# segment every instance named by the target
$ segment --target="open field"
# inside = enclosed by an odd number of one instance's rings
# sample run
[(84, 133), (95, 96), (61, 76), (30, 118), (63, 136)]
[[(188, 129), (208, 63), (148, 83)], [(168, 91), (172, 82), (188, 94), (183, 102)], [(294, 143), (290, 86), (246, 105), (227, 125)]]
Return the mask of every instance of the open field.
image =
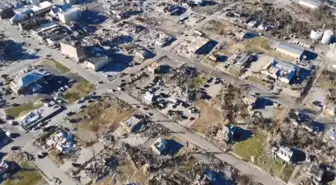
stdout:
[(265, 55), (271, 56), (282, 60), (289, 61), (293, 60), (294, 59), (281, 53), (276, 51), (273, 47), (272, 49), (273, 42), (268, 39), (263, 37), (256, 37), (254, 38), (248, 39), (241, 42), (236, 42), (228, 43), (228, 45), (226, 45), (224, 49), (218, 51), (218, 53), (221, 53), (226, 55), (229, 56), (237, 52), (238, 51), (241, 53), (245, 53), (249, 52), (256, 53), (262, 53)]
[(71, 70), (58, 62), (53, 60), (46, 60), (42, 63), (45, 64), (49, 65), (51, 66), (58, 70), (60, 73), (66, 73), (70, 71)]
[(198, 100), (200, 101), (195, 102), (195, 106), (199, 108), (200, 110), (200, 117), (193, 123), (192, 128), (193, 129), (197, 132), (201, 134), (205, 134), (208, 128), (213, 125), (216, 124), (223, 122), (223, 115), (219, 109), (203, 100)]
[[(97, 102), (89, 104), (87, 108), (75, 115), (76, 118), (80, 117), (82, 118), (79, 124), (78, 123), (78, 128), (77, 137), (86, 142), (89, 140), (95, 140), (96, 134), (105, 133), (111, 130), (114, 130), (118, 128), (120, 124), (120, 122), (128, 118), (133, 115), (135, 111), (129, 106), (121, 104), (114, 100), (110, 100), (112, 101)], [(91, 139), (86, 139), (91, 136)]]
[(336, 84), (335, 77), (336, 73), (334, 71), (324, 70), (317, 80), (315, 84), (315, 86), (323, 89), (334, 89), (336, 88)]
[(285, 166), (281, 160), (279, 159), (273, 159), (270, 155), (266, 155), (265, 147), (265, 143), (267, 135), (261, 131), (259, 131), (255, 133), (253, 137), (245, 141), (240, 142), (235, 145), (233, 151), (236, 154), (240, 156), (243, 160), (252, 162), (254, 164), (262, 168), (266, 171), (274, 176), (278, 177), (285, 181), (286, 182), (288, 181), (293, 170), (293, 166)]
[(85, 79), (81, 79), (78, 84), (76, 84), (72, 87), (68, 89), (65, 93), (64, 97), (71, 103), (72, 103), (81, 98), (85, 96), (91, 92), (95, 89), (95, 86), (86, 80)]
[(19, 106), (10, 108), (5, 111), (7, 115), (11, 116), (15, 118), (22, 116), (25, 114), (30, 112), (34, 110), (35, 109), (42, 107), (44, 105), (40, 102), (27, 102), (29, 103), (25, 103)]
[(211, 20), (204, 24), (203, 27), (200, 29), (203, 30), (206, 32), (214, 33), (221, 36), (226, 35), (228, 35), (230, 33), (234, 33), (239, 31), (241, 29), (228, 22), (221, 21), (215, 20)]

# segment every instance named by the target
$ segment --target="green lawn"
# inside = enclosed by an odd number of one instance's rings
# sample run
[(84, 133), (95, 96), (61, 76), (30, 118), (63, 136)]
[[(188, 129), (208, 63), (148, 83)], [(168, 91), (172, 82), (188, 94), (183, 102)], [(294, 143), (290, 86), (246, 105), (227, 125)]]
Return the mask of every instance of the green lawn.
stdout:
[[(266, 155), (265, 152), (264, 144), (266, 136), (267, 135), (260, 131), (256, 133), (255, 133), (253, 137), (245, 141), (236, 144), (234, 148), (233, 152), (238, 155), (245, 160), (248, 161), (252, 162), (251, 159), (253, 155), (254, 157), (254, 164), (262, 168), (269, 173), (280, 178), (286, 182), (288, 181), (292, 172), (294, 167), (290, 165), (285, 166), (283, 167), (283, 163), (284, 162), (279, 159), (273, 159), (270, 155)], [(283, 170), (281, 172), (282, 166)]]
[(55, 68), (61, 73), (66, 73), (70, 71), (71, 70), (58, 62), (53, 60), (47, 60), (45, 61), (44, 62), (44, 63), (54, 67)]
[(89, 93), (92, 92), (95, 88), (95, 86), (86, 80), (84, 79), (83, 79), (77, 84), (76, 84), (65, 92), (64, 98), (68, 100), (68, 101), (72, 103), (81, 98), (85, 96)]
[(14, 174), (14, 175), (7, 180), (3, 182), (3, 185), (36, 185), (45, 184), (44, 181), (43, 177), (41, 175), (33, 166), (33, 165), (28, 162), (24, 162), (20, 164), (20, 165), (22, 169)]
[(205, 85), (208, 79), (208, 78), (205, 74), (201, 74), (196, 77), (192, 78), (191, 86), (194, 88), (198, 89), (204, 85)]
[(43, 104), (39, 102), (28, 102), (30, 103), (25, 103), (19, 106), (10, 108), (5, 111), (7, 115), (11, 116), (15, 118), (20, 117), (18, 116), (22, 116), (27, 113), (35, 109), (40, 108)]

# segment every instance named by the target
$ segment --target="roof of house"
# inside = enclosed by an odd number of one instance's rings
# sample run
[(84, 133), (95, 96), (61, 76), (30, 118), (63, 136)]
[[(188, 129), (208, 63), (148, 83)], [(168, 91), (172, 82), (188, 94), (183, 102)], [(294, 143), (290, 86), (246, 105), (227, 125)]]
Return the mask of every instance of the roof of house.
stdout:
[(278, 49), (286, 50), (287, 51), (297, 55), (300, 56), (304, 53), (305, 50), (302, 48), (296, 45), (292, 44), (285, 43), (281, 43), (278, 47)]
[(295, 65), (284, 61), (278, 60), (274, 60), (272, 64), (272, 67), (282, 70), (290, 71), (294, 69), (295, 69), (296, 66)]
[(317, 7), (321, 5), (321, 2), (317, 0), (300, 0), (299, 3), (305, 3), (310, 5), (315, 6)]
[(290, 148), (286, 147), (280, 147), (279, 149), (279, 153), (280, 152), (289, 156), (292, 156), (293, 154), (293, 152)]

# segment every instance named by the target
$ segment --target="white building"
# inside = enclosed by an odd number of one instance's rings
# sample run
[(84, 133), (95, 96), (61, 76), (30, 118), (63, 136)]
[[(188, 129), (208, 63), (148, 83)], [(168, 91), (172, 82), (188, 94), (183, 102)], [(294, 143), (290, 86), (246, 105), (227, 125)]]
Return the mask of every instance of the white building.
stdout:
[(293, 152), (290, 148), (286, 147), (280, 147), (278, 151), (276, 153), (277, 156), (284, 161), (288, 163), (292, 162), (291, 161), (292, 155), (293, 157)]
[(330, 44), (334, 36), (334, 35), (333, 31), (329, 30), (325, 30), (324, 34), (321, 41), (322, 44)]
[(320, 8), (319, 7), (321, 4), (321, 2), (317, 0), (299, 0), (299, 5), (309, 8), (314, 9)]
[(195, 4), (200, 5), (204, 3), (206, 1), (202, 0), (192, 0)]
[(39, 4), (38, 6), (34, 6), (30, 9), (33, 11), (34, 15), (37, 15), (49, 12), (52, 9), (53, 5), (51, 2), (48, 1), (44, 1), (40, 3)]
[(58, 13), (58, 17), (61, 22), (65, 24), (69, 23), (71, 21), (78, 20), (81, 15), (81, 10), (79, 8), (75, 7), (69, 9), (64, 12), (62, 12)]
[(321, 40), (323, 36), (324, 32), (321, 30), (311, 30), (310, 37), (312, 40), (316, 41), (317, 40)]

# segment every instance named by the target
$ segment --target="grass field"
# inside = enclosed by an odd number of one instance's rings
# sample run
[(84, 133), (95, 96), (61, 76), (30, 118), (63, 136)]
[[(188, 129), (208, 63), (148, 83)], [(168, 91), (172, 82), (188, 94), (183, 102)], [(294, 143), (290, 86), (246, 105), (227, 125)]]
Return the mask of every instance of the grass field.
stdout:
[(44, 105), (43, 104), (39, 102), (28, 102), (30, 103), (25, 103), (19, 106), (10, 108), (5, 111), (7, 115), (11, 116), (15, 118), (22, 116), (27, 113), (35, 109), (39, 108)]
[(65, 93), (64, 97), (71, 103), (72, 103), (81, 98), (85, 96), (91, 92), (95, 89), (95, 86), (86, 80), (84, 79), (83, 79), (77, 84), (76, 84), (72, 87), (68, 89)]
[(198, 89), (204, 85), (206, 84), (208, 78), (207, 75), (203, 74), (201, 74), (196, 77), (192, 79), (192, 87), (196, 88), (197, 89)]
[[(239, 156), (243, 159), (247, 161), (253, 162), (256, 165), (262, 168), (269, 173), (280, 178), (286, 182), (288, 181), (293, 170), (293, 167), (289, 165), (290, 166), (284, 166), (282, 161), (279, 159), (274, 159), (270, 156), (265, 154), (265, 142), (266, 134), (261, 131), (256, 132), (253, 137), (245, 141), (244, 141), (237, 143), (234, 147), (233, 152)], [(252, 158), (254, 158), (254, 161), (252, 161)]]
[(198, 100), (200, 101), (195, 102), (195, 106), (199, 108), (200, 110), (200, 117), (193, 123), (192, 128), (197, 132), (201, 134), (205, 134), (208, 128), (213, 125), (219, 123), (223, 122), (223, 115), (220, 110), (203, 100)]
[(266, 55), (274, 57), (283, 60), (287, 61), (288, 60), (292, 60), (294, 59), (281, 53), (277, 51), (271, 47), (272, 43), (273, 42), (264, 37), (256, 37), (254, 38), (248, 39), (241, 42), (234, 42), (230, 44), (225, 48), (219, 51), (219, 53), (222, 53), (229, 56), (233, 54), (238, 51), (241, 53), (251, 52), (255, 53), (259, 53), (260, 52)]
[[(120, 104), (116, 101), (112, 100), (107, 100), (104, 102), (98, 102), (89, 104), (87, 108), (73, 116), (77, 118), (79, 117), (77, 116), (84, 118), (80, 122), (78, 125), (78, 131), (76, 135), (81, 141), (86, 142), (94, 141), (99, 138), (97, 138), (96, 134), (103, 134), (109, 131), (117, 129), (120, 125), (120, 122), (128, 118), (133, 115), (135, 111), (129, 106)], [(90, 117), (84, 117), (86, 115), (90, 115)]]
[(53, 60), (46, 60), (42, 63), (47, 64), (55, 68), (61, 73), (66, 73), (70, 71), (71, 70), (58, 62)]

